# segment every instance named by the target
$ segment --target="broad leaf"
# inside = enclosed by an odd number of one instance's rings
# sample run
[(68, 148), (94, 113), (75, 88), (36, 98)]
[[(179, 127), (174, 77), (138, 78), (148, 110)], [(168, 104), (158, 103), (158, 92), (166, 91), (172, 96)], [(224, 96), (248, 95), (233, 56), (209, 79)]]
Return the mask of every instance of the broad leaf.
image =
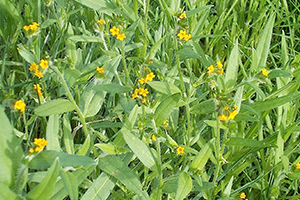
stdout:
[(55, 100), (49, 101), (39, 106), (35, 109), (35, 114), (39, 116), (48, 116), (56, 114), (60, 114), (71, 111), (75, 109), (75, 107), (69, 100), (63, 99), (59, 99)]

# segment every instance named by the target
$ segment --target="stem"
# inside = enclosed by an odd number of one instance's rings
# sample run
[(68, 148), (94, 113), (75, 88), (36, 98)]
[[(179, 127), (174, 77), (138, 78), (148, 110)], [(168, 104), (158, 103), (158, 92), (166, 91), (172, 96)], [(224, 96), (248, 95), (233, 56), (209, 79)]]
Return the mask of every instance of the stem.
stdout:
[(124, 43), (125, 42), (121, 41), (121, 48), (122, 62), (124, 67), (125, 77), (125, 85), (128, 86), (129, 84), (129, 73), (127, 67), (126, 61), (124, 53)]

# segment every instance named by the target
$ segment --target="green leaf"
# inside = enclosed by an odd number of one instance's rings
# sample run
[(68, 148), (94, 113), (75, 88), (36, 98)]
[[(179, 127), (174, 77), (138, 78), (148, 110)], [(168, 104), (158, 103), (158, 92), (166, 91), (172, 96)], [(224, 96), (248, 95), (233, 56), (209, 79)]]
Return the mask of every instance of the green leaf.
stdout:
[(130, 133), (131, 132), (125, 129), (122, 129), (121, 131), (123, 135), (123, 137), (126, 142), (135, 155), (137, 156), (146, 167), (150, 168), (155, 165), (155, 162), (153, 157), (151, 153), (149, 148), (144, 142), (134, 135)]
[(190, 175), (185, 172), (181, 172), (179, 176), (177, 188), (176, 193), (175, 200), (183, 200), (189, 193), (192, 190), (193, 186), (192, 180), (190, 176)]
[(48, 145), (46, 147), (47, 150), (52, 150), (59, 151), (61, 150), (60, 146), (59, 137), (59, 117), (56, 113), (55, 115), (50, 115), (49, 118), (47, 125), (46, 134), (46, 140), (48, 141)]
[(71, 200), (78, 200), (78, 182), (75, 176), (73, 173), (66, 171), (62, 171), (61, 169), (60, 174), (60, 175), (63, 181), (65, 187), (68, 192), (68, 194)]
[(5, 200), (22, 200), (24, 199), (20, 197), (12, 191), (10, 189), (5, 183), (1, 182), (0, 181), (0, 186), (1, 190), (0, 195), (0, 199)]
[(114, 11), (117, 7), (111, 1), (107, 0), (76, 0), (77, 2), (82, 4), (92, 9), (111, 16), (113, 15), (111, 14), (116, 12)]
[(98, 199), (105, 200), (109, 196), (115, 185), (117, 180), (111, 176), (110, 176), (105, 173), (101, 173), (101, 174), (93, 183), (89, 188), (81, 199), (82, 200), (100, 200)]
[(157, 127), (161, 125), (169, 116), (173, 110), (176, 106), (181, 96), (181, 94), (180, 93), (176, 93), (166, 98), (159, 104), (154, 113), (154, 119)]
[(70, 154), (74, 154), (74, 150), (73, 139), (71, 131), (72, 131), (69, 119), (68, 119), (67, 115), (64, 115), (63, 118), (63, 139), (66, 150), (67, 153)]
[(131, 111), (129, 116), (126, 120), (123, 126), (123, 130), (124, 129), (131, 131), (133, 128), (137, 118), (137, 116), (140, 112), (141, 114), (141, 107), (140, 107), (137, 105), (135, 105), (133, 109)]
[(152, 46), (147, 55), (145, 59), (146, 60), (152, 60), (154, 57), (156, 53), (161, 47), (162, 42), (163, 42), (168, 35), (164, 35), (166, 36), (163, 36), (160, 40), (155, 43), (156, 44)]
[(93, 86), (93, 90), (98, 91), (103, 91), (113, 93), (127, 93), (131, 91), (132, 89), (131, 87), (119, 85), (120, 84), (115, 84), (111, 83), (113, 84), (104, 84), (98, 85), (94, 87)]
[(18, 194), (21, 195), (24, 188), (27, 182), (28, 178), (28, 166), (23, 164), (22, 164), (20, 168), (18, 170), (15, 183), (14, 187), (14, 191)]
[(75, 107), (69, 100), (63, 99), (59, 99), (55, 100), (49, 101), (39, 106), (35, 109), (35, 114), (39, 116), (48, 116), (56, 114), (60, 114), (71, 111), (75, 109)]
[(53, 163), (42, 182), (38, 185), (32, 190), (27, 194), (26, 199), (31, 200), (41, 200), (48, 199), (50, 198), (52, 193), (55, 186), (56, 180), (59, 174), (59, 164), (58, 159), (55, 159)]
[(86, 139), (82, 146), (81, 146), (79, 150), (76, 154), (82, 156), (86, 155), (90, 147), (91, 143), (90, 139), (90, 135), (87, 135)]
[[(217, 126), (217, 121), (213, 120), (204, 120), (205, 123), (210, 126), (216, 128)], [(219, 123), (219, 128), (223, 129), (227, 129), (227, 127), (222, 124), (224, 123)]]
[(203, 170), (203, 169), (212, 153), (210, 146), (211, 141), (205, 144), (200, 151), (193, 160), (190, 165), (190, 170), (192, 171), (199, 170)]
[(278, 77), (290, 77), (293, 75), (289, 72), (284, 70), (279, 69), (275, 69), (273, 70), (268, 74), (268, 78), (270, 79)]
[(222, 195), (223, 198), (229, 198), (231, 193), (232, 186), (233, 184), (234, 176), (232, 176), (224, 191)]
[(280, 97), (272, 99), (268, 99), (264, 101), (260, 101), (253, 103), (250, 107), (258, 112), (261, 112), (275, 108), (276, 108), (285, 104), (292, 101), (297, 98), (300, 97), (300, 93), (296, 92), (296, 93), (289, 94), (285, 96)]
[(110, 155), (99, 159), (99, 165), (98, 163), (99, 168), (108, 174), (112, 176), (118, 180), (122, 183), (130, 190), (136, 194), (141, 198), (145, 200), (149, 200), (149, 196), (146, 192), (142, 190), (142, 185), (139, 180), (135, 173), (128, 167), (126, 163), (121, 160), (119, 156), (114, 156)]
[(213, 100), (208, 100), (204, 101), (196, 105), (191, 107), (190, 110), (191, 114), (204, 114), (211, 113), (215, 111), (215, 102), (214, 104)]
[(230, 138), (227, 142), (226, 140), (226, 145), (231, 145), (244, 146), (257, 147), (261, 147), (261, 148), (274, 146), (274, 145), (266, 141), (259, 141), (254, 139), (238, 138)]
[(29, 63), (37, 62), (37, 59), (31, 51), (24, 47), (24, 45), (20, 45), (22, 44), (18, 45), (19, 49), (19, 54)]
[(75, 69), (67, 69), (65, 70), (64, 71), (64, 77), (68, 86), (70, 87), (74, 86), (73, 85), (79, 77), (81, 73), (79, 73), (81, 72)]
[(0, 182), (1, 182), (10, 188), (12, 188), (15, 184), (15, 180), (17, 171), (21, 166), (21, 162), (23, 157), (23, 153), (19, 140), (13, 133), (13, 128), (9, 122), (9, 121), (4, 112), (4, 108), (0, 105), (0, 119), (1, 123), (0, 128), (0, 161), (1, 159), (0, 166)]
[(154, 89), (162, 93), (169, 95), (176, 93), (181, 93), (181, 90), (179, 88), (172, 84), (167, 82), (157, 81), (151, 81), (153, 82), (148, 82), (147, 84)]
[(207, 5), (209, 6), (202, 6), (192, 10), (186, 11), (187, 18), (188, 17), (190, 17), (204, 10), (210, 9), (210, 8), (214, 6), (211, 5)]
[(237, 78), (238, 72), (238, 61), (239, 55), (238, 42), (237, 40), (232, 51), (231, 52), (227, 65), (225, 77), (226, 87), (227, 90), (232, 87), (235, 86)]
[(71, 36), (67, 39), (74, 41), (75, 43), (78, 42), (96, 42), (103, 43), (103, 40), (99, 37), (90, 36), (86, 35), (75, 35)]
[(63, 152), (59, 152), (46, 150), (39, 153), (35, 156), (32, 159), (29, 163), (28, 166), (33, 169), (45, 169), (49, 167), (54, 161), (58, 156), (60, 163), (61, 167), (71, 166), (75, 167), (76, 166), (82, 166), (91, 165), (95, 164), (95, 161), (91, 158), (86, 156), (72, 155)]
[(184, 48), (178, 51), (177, 52), (178, 55), (182, 55), (187, 57), (190, 58), (199, 58), (200, 56), (193, 50), (189, 48)]

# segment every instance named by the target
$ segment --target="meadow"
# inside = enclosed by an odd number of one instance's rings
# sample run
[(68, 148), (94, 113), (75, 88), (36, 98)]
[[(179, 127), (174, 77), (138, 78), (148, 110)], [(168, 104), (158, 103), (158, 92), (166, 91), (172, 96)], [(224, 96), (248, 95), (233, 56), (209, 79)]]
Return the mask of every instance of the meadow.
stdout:
[(300, 2), (295, 0), (88, 0), (0, 0), (0, 138), (0, 200), (79, 200), (161, 200), (221, 200), (284, 199), (295, 200), (300, 199), (299, 181), (300, 173), (299, 107), (300, 65)]

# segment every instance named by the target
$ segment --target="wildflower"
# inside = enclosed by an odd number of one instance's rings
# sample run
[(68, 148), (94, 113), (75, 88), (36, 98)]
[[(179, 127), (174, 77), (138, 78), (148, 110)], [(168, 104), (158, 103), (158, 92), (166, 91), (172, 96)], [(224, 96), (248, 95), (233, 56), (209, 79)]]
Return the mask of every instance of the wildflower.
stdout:
[(186, 18), (186, 13), (181, 13), (179, 17), (181, 19)]
[(228, 111), (226, 110), (230, 109), (226, 106), (224, 108), (224, 110)]
[(149, 63), (147, 64), (153, 64), (153, 61), (151, 60), (147, 62)]
[(295, 166), (296, 169), (300, 169), (300, 163), (297, 163)]
[(189, 29), (189, 26), (185, 26), (185, 29)]
[(191, 34), (186, 34), (183, 39), (186, 41), (187, 41), (191, 38)]
[(37, 90), (38, 96), (41, 97), (42, 95), (42, 93), (41, 88), (39, 84), (34, 84), (33, 86), (35, 91), (36, 90)]
[(148, 93), (148, 89), (146, 89), (140, 88), (139, 94), (145, 97), (146, 97), (149, 92)]
[(222, 121), (226, 121), (227, 120), (227, 116), (223, 114), (224, 115), (219, 115), (219, 119)]
[(176, 150), (177, 152), (177, 154), (183, 154), (184, 152), (184, 147), (179, 146)]
[(132, 95), (132, 99), (138, 98), (138, 93), (136, 92), (135, 91)]
[(163, 125), (166, 125), (168, 123), (168, 119), (166, 119), (163, 123)]
[(246, 197), (245, 193), (243, 191), (239, 196), (240, 198), (245, 199)]
[(206, 69), (208, 70), (207, 74), (209, 74), (213, 72), (214, 72), (214, 68), (213, 65), (211, 65)]
[(39, 66), (40, 66), (44, 69), (48, 67), (48, 61), (43, 59), (41, 59)]
[(220, 72), (219, 73), (223, 76), (223, 74), (224, 70), (222, 69), (218, 71)]
[(49, 143), (44, 139), (40, 138), (35, 138), (34, 141), (35, 146), (36, 144), (35, 151), (37, 152), (41, 151), (44, 147), (45, 146)]
[(147, 74), (146, 77), (146, 81), (152, 81), (155, 76), (153, 73), (154, 72), (151, 72)]
[(151, 139), (154, 141), (156, 141), (156, 136), (153, 134), (152, 133)]
[(127, 36), (123, 33), (121, 34), (117, 34), (116, 40), (117, 39), (121, 41), (123, 41), (126, 37)]
[(34, 71), (38, 70), (38, 66), (34, 61), (29, 68), (30, 71)]
[(183, 39), (186, 35), (186, 31), (184, 30), (180, 30), (180, 32), (176, 35), (181, 39)]
[(24, 28), (23, 29), (27, 31), (31, 30), (30, 29), (30, 27), (26, 25), (22, 27)]
[(228, 113), (230, 113), (228, 119), (234, 119), (235, 117), (238, 113), (235, 109), (234, 111), (230, 112)]
[(265, 77), (266, 76), (270, 73), (265, 69), (266, 68), (262, 69), (262, 73)]
[(18, 111), (19, 109), (21, 116), (24, 111), (25, 111), (26, 105), (22, 100), (19, 100), (14, 103), (14, 108), (18, 109)]
[(119, 28), (116, 28), (114, 25), (110, 30), (110, 31), (112, 34), (114, 36), (119, 34)]
[(31, 147), (28, 151), (30, 152), (28, 153), (34, 153), (34, 149), (32, 148)]
[(143, 98), (141, 102), (144, 104), (145, 102), (146, 104), (146, 98)]
[(105, 20), (101, 19), (96, 21), (101, 25), (105, 23)]
[(219, 61), (217, 63), (217, 67), (221, 68), (222, 70), (223, 66), (222, 63)]
[(104, 69), (101, 67), (102, 68), (98, 67), (96, 68), (98, 69), (96, 69), (99, 74), (104, 73)]
[(141, 84), (147, 83), (147, 79), (143, 78), (141, 78), (138, 80), (140, 83)]
[(36, 70), (34, 74), (36, 76), (39, 78), (42, 78), (43, 76), (42, 72), (41, 72), (38, 70)]

